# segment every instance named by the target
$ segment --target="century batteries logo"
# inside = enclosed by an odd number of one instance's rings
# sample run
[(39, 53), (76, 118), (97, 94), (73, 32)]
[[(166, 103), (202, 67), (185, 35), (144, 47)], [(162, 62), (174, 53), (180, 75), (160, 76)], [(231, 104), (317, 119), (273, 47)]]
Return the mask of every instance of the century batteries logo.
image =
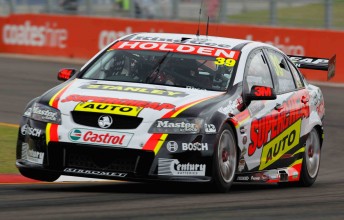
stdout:
[(301, 127), (301, 119), (300, 119), (292, 125), (283, 132), (278, 136), (265, 145), (262, 151), (261, 159), (261, 163), (259, 169), (260, 170), (262, 170), (266, 168), (272, 164), (279, 159), (283, 155), (293, 148), (299, 144), (300, 133)]
[(188, 95), (187, 93), (179, 91), (165, 90), (149, 88), (139, 87), (126, 86), (118, 85), (109, 85), (95, 84), (92, 84), (88, 85), (84, 85), (79, 88), (86, 89), (100, 90), (115, 91), (130, 92), (137, 93), (155, 95), (165, 96), (172, 97), (184, 97)]
[(112, 132), (98, 130), (94, 130), (84, 129), (79, 128), (77, 129), (72, 129), (69, 133), (69, 139), (73, 142), (80, 142), (82, 143), (93, 144), (109, 146), (127, 146), (132, 138), (133, 134), (130, 133)]
[(159, 158), (158, 165), (158, 175), (182, 176), (205, 176), (206, 166), (205, 164), (184, 163), (180, 163), (178, 159), (171, 159)]
[(88, 102), (84, 103), (80, 103), (75, 107), (74, 111), (89, 112), (101, 113), (110, 114), (120, 115), (131, 116), (137, 116), (139, 113), (143, 108), (141, 107), (134, 107), (122, 105), (112, 104), (108, 104), (91, 102)]
[(47, 22), (42, 25), (35, 25), (31, 24), (31, 21), (27, 20), (22, 24), (7, 24), (3, 26), (2, 33), (2, 37), (4, 44), (9, 45), (19, 45), (37, 47), (44, 47), (60, 48), (62, 49), (67, 47), (66, 42), (68, 38), (68, 32), (66, 29), (58, 28), (57, 23), (53, 23)]
[(22, 143), (22, 159), (29, 161), (33, 163), (39, 164), (43, 164), (44, 156), (44, 152), (40, 152), (32, 149), (30, 149), (30, 147), (28, 143)]

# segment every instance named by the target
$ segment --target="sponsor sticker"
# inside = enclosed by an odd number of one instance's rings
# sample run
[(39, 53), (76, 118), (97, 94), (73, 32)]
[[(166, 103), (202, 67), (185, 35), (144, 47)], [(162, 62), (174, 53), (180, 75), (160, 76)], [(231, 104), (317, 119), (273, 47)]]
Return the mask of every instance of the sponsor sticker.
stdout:
[(159, 158), (158, 165), (158, 175), (180, 176), (205, 176), (206, 166), (205, 164), (180, 163), (178, 159), (169, 159)]
[(114, 132), (98, 130), (94, 130), (78, 128), (75, 128), (70, 131), (68, 136), (71, 141), (74, 142), (84, 143), (91, 144), (109, 146), (127, 146), (132, 138), (133, 134), (129, 133)]
[(205, 133), (216, 133), (216, 128), (214, 124), (205, 124)]
[(148, 108), (160, 111), (163, 110), (170, 109), (174, 109), (176, 106), (172, 104), (168, 103), (163, 103), (146, 101), (138, 100), (125, 99), (115, 98), (104, 97), (96, 96), (85, 96), (74, 94), (66, 97), (65, 99), (61, 100), (62, 103), (67, 102), (90, 102), (90, 101), (98, 103), (119, 104), (117, 105), (133, 106), (137, 107)]
[(42, 132), (42, 130), (37, 128), (33, 128), (26, 124), (22, 126), (21, 129), (21, 134), (25, 136), (26, 135), (28, 135), (36, 137), (40, 137)]
[(38, 108), (40, 107), (34, 107), (32, 111), (33, 115), (34, 114), (40, 115), (42, 120), (55, 121), (57, 121), (58, 117), (58, 113), (57, 112), (53, 112), (47, 109), (43, 109), (45, 110)]
[(290, 150), (299, 144), (300, 133), (301, 127), (301, 119), (297, 121), (289, 127), (283, 132), (264, 146), (262, 152), (261, 157), (261, 161), (260, 165), (259, 170), (262, 170), (266, 168), (272, 164)]
[[(185, 44), (200, 45), (212, 47), (231, 48), (233, 47), (231, 45), (219, 43), (211, 42), (209, 40), (194, 39), (190, 38), (190, 39), (174, 38), (170, 38), (155, 36), (154, 37), (150, 36), (138, 35), (139, 36), (135, 36), (131, 39), (138, 41), (148, 41), (173, 43), (178, 43), (178, 44), (182, 43)], [(106, 46), (105, 44), (104, 47)]]
[(169, 141), (166, 146), (167, 150), (172, 153), (176, 152), (178, 150), (178, 146), (177, 142), (173, 141)]
[(26, 160), (33, 163), (39, 164), (43, 164), (44, 154), (44, 152), (34, 151), (36, 150), (29, 149), (29, 144), (27, 143), (23, 143), (22, 146), (22, 159)]
[(158, 120), (157, 123), (157, 127), (160, 128), (179, 128), (179, 131), (182, 132), (198, 132), (198, 128), (197, 128), (196, 124), (192, 123), (182, 122), (176, 122), (178, 123), (171, 122), (167, 120)]
[(66, 168), (65, 167), (64, 172), (69, 173), (77, 173), (93, 175), (100, 176), (118, 177), (126, 177), (127, 175), (127, 173), (111, 172), (104, 171), (88, 170), (72, 168)]
[(229, 100), (231, 101), (228, 101), (228, 105), (223, 107), (221, 107), (218, 109), (218, 113), (219, 112), (226, 115), (231, 114), (233, 114), (234, 110), (237, 109), (238, 104), (239, 105), (237, 101), (238, 100), (233, 101)]
[[(251, 143), (249, 144), (248, 151), (248, 156), (252, 156), (256, 151), (264, 146), (265, 150), (268, 142), (279, 136), (292, 125), (299, 124), (302, 122), (297, 122), (299, 119), (308, 118), (310, 114), (310, 110), (308, 105), (304, 105), (301, 101), (300, 98), (302, 95), (308, 97), (308, 93), (297, 93), (297, 95), (293, 96), (280, 106), (286, 111), (282, 111), (278, 114), (274, 111), (269, 112), (268, 114), (263, 117), (259, 118), (253, 118), (251, 123), (250, 134)], [(297, 139), (298, 140), (300, 136), (298, 136)], [(297, 109), (297, 111), (294, 110)]]
[(201, 143), (198, 142), (194, 143), (182, 143), (182, 150), (185, 151), (207, 151), (208, 149), (208, 143)]
[(79, 88), (86, 89), (113, 91), (130, 92), (135, 93), (148, 94), (155, 95), (173, 97), (184, 97), (188, 95), (189, 94), (179, 91), (165, 90), (141, 87), (137, 87), (118, 85), (112, 85), (95, 84), (91, 84), (87, 85), (84, 85)]
[(75, 107), (74, 111), (87, 112), (91, 112), (109, 114), (121, 115), (130, 116), (137, 116), (143, 108), (144, 107), (138, 107), (130, 106), (115, 104), (104, 103), (90, 102), (81, 102)]
[(240, 181), (249, 181), (250, 180), (249, 176), (237, 176), (237, 179), (235, 180)]
[(28, 108), (24, 113), (25, 118), (26, 117), (30, 117), (31, 116), (32, 108)]
[(192, 54), (208, 56), (228, 58), (236, 60), (238, 59), (240, 52), (232, 50), (212, 47), (192, 45), (179, 44), (167, 43), (152, 42), (128, 41), (121, 41), (113, 45), (111, 49), (124, 50), (145, 50), (156, 51), (180, 53)]

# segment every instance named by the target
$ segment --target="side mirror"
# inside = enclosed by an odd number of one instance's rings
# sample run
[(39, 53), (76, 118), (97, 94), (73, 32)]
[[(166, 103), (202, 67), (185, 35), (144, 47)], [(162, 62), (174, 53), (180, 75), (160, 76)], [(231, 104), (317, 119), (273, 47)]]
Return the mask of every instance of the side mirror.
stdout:
[(58, 77), (57, 75), (58, 80), (62, 81), (66, 81), (72, 77), (77, 71), (76, 69), (68, 68), (63, 68), (65, 69), (61, 69), (58, 73)]
[(251, 100), (272, 100), (276, 99), (276, 94), (274, 89), (269, 87), (263, 86), (259, 86), (253, 85), (255, 86), (252, 86), (250, 94), (248, 94), (248, 99)]

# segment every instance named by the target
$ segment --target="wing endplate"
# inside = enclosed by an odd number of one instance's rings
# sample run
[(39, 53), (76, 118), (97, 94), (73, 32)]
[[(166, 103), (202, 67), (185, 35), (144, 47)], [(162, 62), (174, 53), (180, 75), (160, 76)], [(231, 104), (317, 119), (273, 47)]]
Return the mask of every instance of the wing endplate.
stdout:
[(324, 58), (310, 57), (304, 56), (288, 55), (288, 56), (295, 65), (296, 67), (306, 69), (320, 70), (324, 71), (328, 71), (327, 77), (327, 81), (328, 80), (335, 76), (336, 56), (335, 54), (331, 59)]

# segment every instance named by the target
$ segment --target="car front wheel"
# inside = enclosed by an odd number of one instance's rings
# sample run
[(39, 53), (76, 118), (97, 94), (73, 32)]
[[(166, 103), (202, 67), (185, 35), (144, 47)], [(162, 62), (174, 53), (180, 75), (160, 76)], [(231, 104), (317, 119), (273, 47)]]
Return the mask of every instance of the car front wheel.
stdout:
[(221, 130), (217, 144), (214, 151), (214, 160), (213, 181), (218, 192), (227, 192), (232, 185), (236, 169), (237, 161), (237, 149), (234, 134), (231, 128), (228, 124), (225, 124)]

